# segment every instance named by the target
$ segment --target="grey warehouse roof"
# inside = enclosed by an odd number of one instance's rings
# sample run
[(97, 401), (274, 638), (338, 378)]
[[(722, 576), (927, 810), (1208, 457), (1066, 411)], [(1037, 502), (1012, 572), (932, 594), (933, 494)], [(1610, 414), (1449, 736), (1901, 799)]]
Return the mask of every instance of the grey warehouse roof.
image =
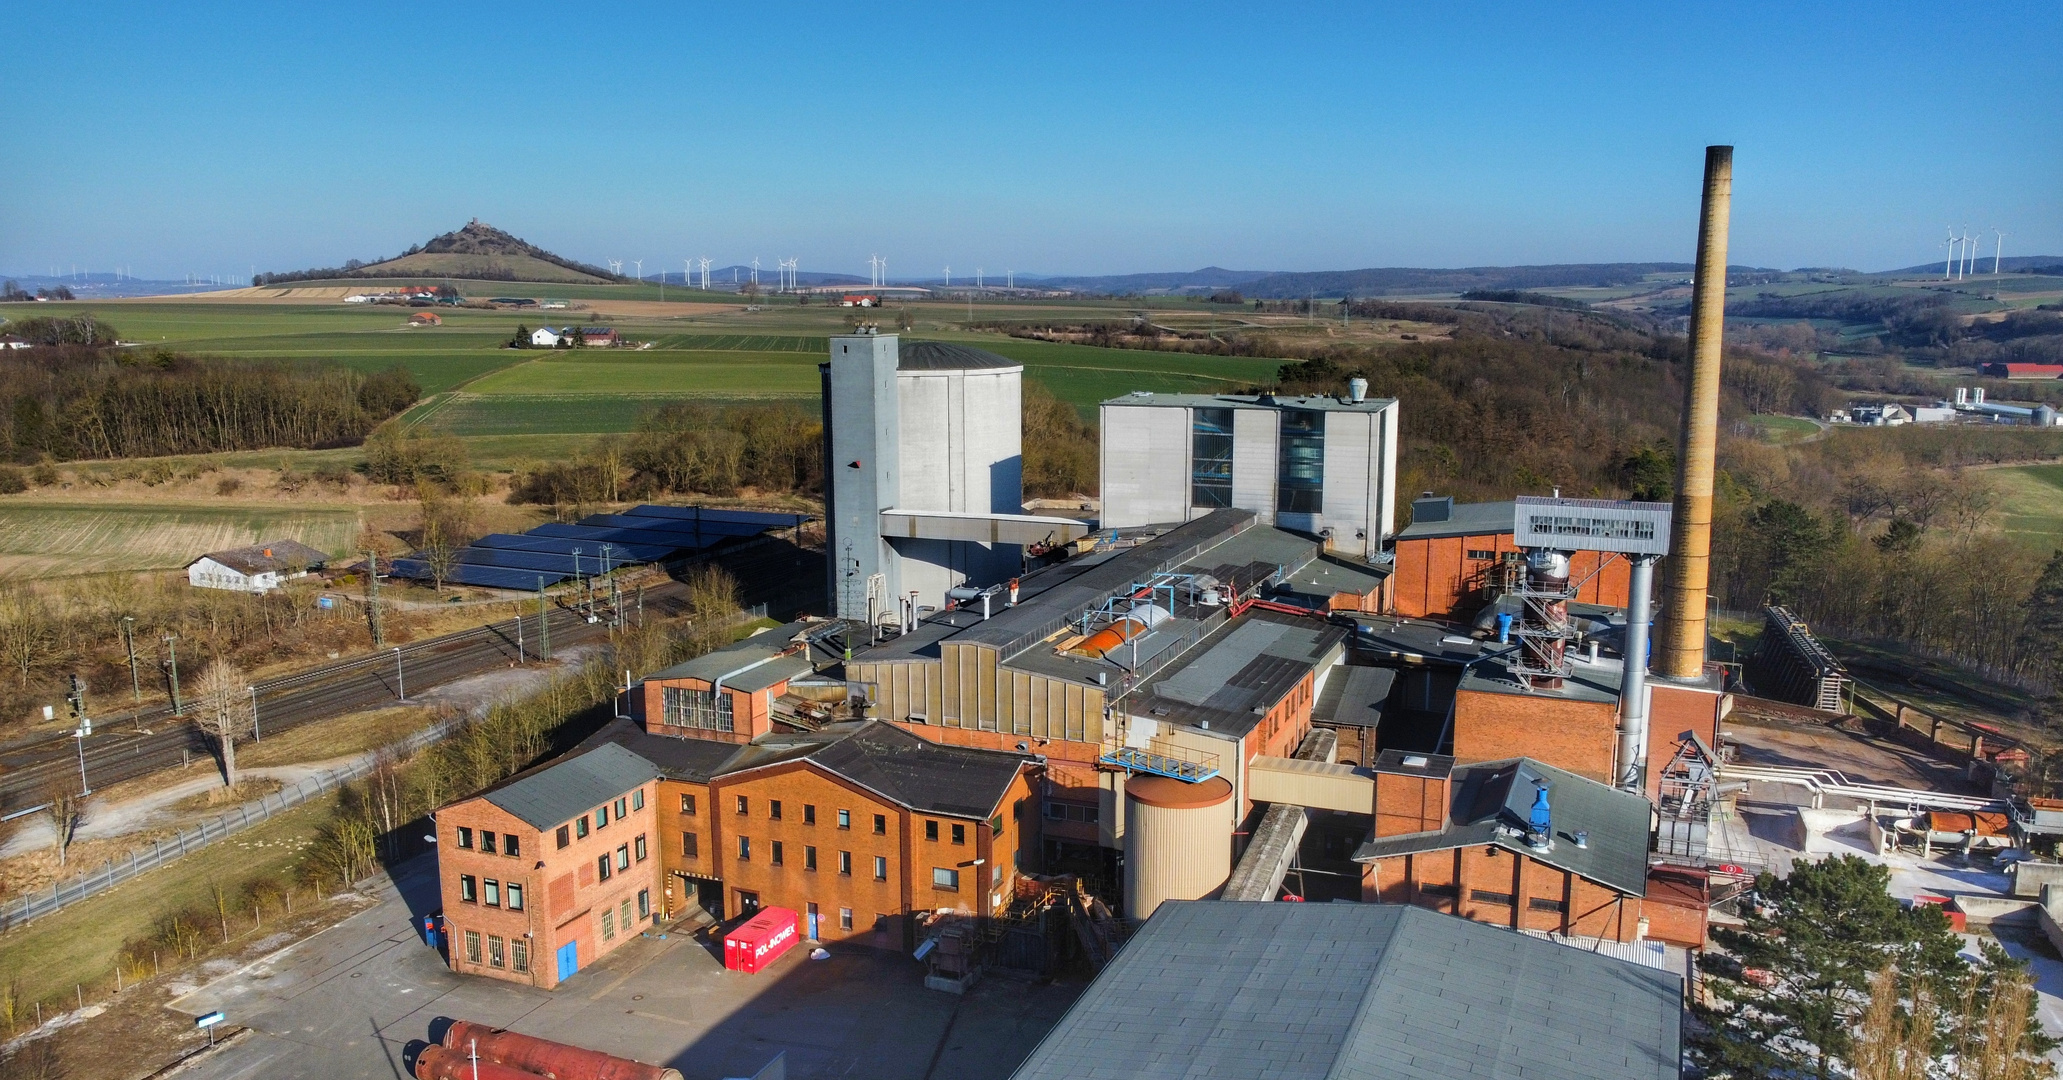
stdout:
[[(792, 647), (797, 636), (824, 625), (823, 620), (798, 620), (751, 636), (725, 647), (682, 662), (646, 676), (650, 681), (690, 678), (712, 683), (718, 678), (735, 673), (724, 685), (741, 691), (756, 691), (811, 673), (813, 666), (806, 650), (784, 657), (779, 655)], [(769, 661), (742, 671), (738, 670), (760, 661)]]
[(1378, 728), (1398, 673), (1392, 668), (1361, 666), (1345, 666), (1331, 672), (1314, 705), (1312, 719), (1316, 722), (1363, 728)]
[(1450, 516), (1440, 520), (1421, 520), (1415, 515), (1412, 524), (1399, 531), (1394, 538), (1399, 541), (1513, 533), (1516, 525), (1516, 503), (1510, 500), (1492, 502), (1452, 504)]
[(1391, 398), (1366, 398), (1357, 403), (1338, 397), (1316, 395), (1296, 396), (1254, 395), (1161, 393), (1146, 391), (1136, 391), (1106, 400), (1101, 405), (1203, 408), (1290, 408), (1322, 411), (1371, 412), (1379, 411), (1395, 403)]
[[(1631, 895), (1645, 896), (1650, 805), (1642, 795), (1622, 791), (1528, 758), (1517, 758), (1456, 767), (1450, 781), (1449, 825), (1440, 830), (1376, 838), (1363, 843), (1353, 860), (1365, 863), (1393, 856), (1493, 844)], [(1551, 810), (1552, 844), (1546, 852), (1529, 848), (1523, 835), (1538, 784), (1546, 783)], [(1577, 846), (1576, 832), (1587, 832), (1587, 846)]]
[(482, 794), (482, 798), (538, 829), (550, 829), (660, 776), (655, 765), (618, 744), (606, 743), (520, 774)]
[(1307, 675), (1324, 665), (1325, 658), (1341, 648), (1348, 632), (1343, 628), (1309, 618), (1258, 610), (1241, 620), (1221, 626), (1190, 653), (1187, 661), (1148, 681), (1139, 693), (1121, 699), (1132, 714), (1146, 713), (1180, 723), (1201, 725), (1233, 739), (1244, 736)]
[(280, 540), (213, 552), (201, 556), (249, 576), (271, 571), (299, 571), (326, 563), (329, 557), (326, 553), (292, 540)]
[(940, 370), (969, 370), (1019, 368), (1023, 364), (992, 352), (964, 345), (943, 342), (899, 340), (897, 366), (899, 371)]
[(817, 766), (914, 810), (966, 817), (986, 817), (997, 806), (1027, 759), (1013, 754), (936, 743), (879, 721), (855, 721), (828, 725), (812, 733), (766, 735), (741, 748), (715, 772), (721, 775), (806, 759)]
[(1404, 905), (1171, 901), (1163, 904), (1012, 1076), (1017, 1080), (1173, 1080), (1177, 1078), (1269, 1078), (1273, 1080), (1432, 1080), (1436, 1078), (1498, 1078), (1536, 1080), (1676, 1080), (1680, 1075), (1682, 988), (1675, 975), (1499, 928)]
[(649, 734), (628, 718), (619, 718), (611, 721), (576, 747), (576, 752), (605, 744), (615, 744), (652, 763), (664, 778), (700, 783), (706, 783), (721, 771), (722, 766), (739, 752), (738, 744), (713, 740)]

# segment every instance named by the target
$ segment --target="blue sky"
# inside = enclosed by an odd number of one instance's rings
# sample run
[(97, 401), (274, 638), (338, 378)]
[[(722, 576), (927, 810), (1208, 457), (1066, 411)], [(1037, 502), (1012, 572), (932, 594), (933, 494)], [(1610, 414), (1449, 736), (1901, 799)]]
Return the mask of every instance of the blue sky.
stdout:
[(646, 273), (704, 254), (721, 263), (798, 256), (803, 269), (860, 272), (878, 251), (897, 277), (974, 270), (1096, 274), (1201, 267), (1312, 269), (1689, 259), (1704, 145), (1737, 145), (1733, 262), (1883, 269), (1938, 258), (1946, 225), (2004, 229), (2006, 254), (2063, 254), (2063, 7), (2049, 3), (1938, 4), (1510, 5), (1167, 4), (899, 5), (343, 5), (26, 5), (8, 19), (15, 48), (0, 75), (9, 109), (0, 173), (0, 271), (127, 265), (144, 277), (298, 268), (390, 254), (475, 216), (570, 257), (645, 259)]

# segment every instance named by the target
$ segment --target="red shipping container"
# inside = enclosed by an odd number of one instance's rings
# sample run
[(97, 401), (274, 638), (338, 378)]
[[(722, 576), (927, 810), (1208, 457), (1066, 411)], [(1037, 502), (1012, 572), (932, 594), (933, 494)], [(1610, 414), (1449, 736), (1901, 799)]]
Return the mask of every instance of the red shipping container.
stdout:
[(769, 906), (727, 935), (724, 944), (725, 968), (746, 973), (756, 973), (791, 949), (800, 939), (797, 913), (791, 909)]

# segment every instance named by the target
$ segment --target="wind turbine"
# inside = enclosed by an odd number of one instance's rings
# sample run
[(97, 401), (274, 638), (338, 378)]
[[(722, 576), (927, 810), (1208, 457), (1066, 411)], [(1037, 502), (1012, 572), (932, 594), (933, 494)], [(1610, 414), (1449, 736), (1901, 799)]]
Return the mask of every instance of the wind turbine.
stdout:
[(752, 260), (750, 274), (750, 281), (755, 287), (758, 283), (759, 278), (760, 260), (756, 257)]
[(1996, 239), (1994, 270), (1994, 277), (2000, 275), (2000, 268), (2002, 261), (2002, 245), (2004, 234), (1994, 228), (1992, 231), (1995, 233)]
[(950, 266), (948, 265), (943, 268), (944, 280), (944, 286), (948, 288), (950, 287)]
[(1949, 254), (1944, 263), (1944, 280), (1950, 280), (1952, 276), (1951, 267), (1953, 263), (1955, 251), (1955, 238), (1952, 225), (1948, 230), (1948, 243)]
[(1964, 249), (1964, 259), (1963, 266), (1958, 275), (1959, 280), (1967, 277), (1971, 269), (1974, 258), (1974, 243), (1966, 225), (1964, 229), (1963, 239)]
[(642, 282), (642, 259), (634, 259), (636, 260), (631, 260), (637, 268), (638, 279)]

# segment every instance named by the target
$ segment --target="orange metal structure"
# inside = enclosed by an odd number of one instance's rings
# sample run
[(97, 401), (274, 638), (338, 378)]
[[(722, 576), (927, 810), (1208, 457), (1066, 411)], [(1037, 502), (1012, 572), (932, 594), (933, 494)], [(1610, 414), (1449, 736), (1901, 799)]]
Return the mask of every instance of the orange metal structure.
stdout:
[(673, 1068), (651, 1065), (592, 1050), (462, 1020), (453, 1022), (443, 1038), (444, 1047), (463, 1056), (470, 1045), (484, 1062), (488, 1060), (551, 1080), (683, 1080), (681, 1073)]
[(419, 1080), (476, 1080), (515, 1080), (538, 1080), (538, 1074), (504, 1064), (482, 1059), (475, 1065), (465, 1050), (454, 1050), (438, 1045), (431, 1045), (423, 1049), (416, 1059), (413, 1075)]

